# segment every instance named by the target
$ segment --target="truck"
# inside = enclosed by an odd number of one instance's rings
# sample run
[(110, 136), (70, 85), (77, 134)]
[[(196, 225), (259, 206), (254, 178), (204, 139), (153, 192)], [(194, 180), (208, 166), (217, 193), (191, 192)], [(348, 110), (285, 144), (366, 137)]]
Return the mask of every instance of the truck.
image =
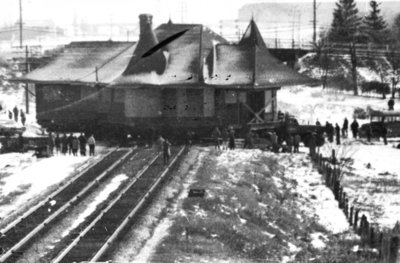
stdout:
[(274, 132), (278, 135), (278, 141), (283, 142), (288, 135), (294, 135), (299, 134), (305, 146), (309, 145), (308, 144), (308, 140), (313, 133), (316, 137), (317, 148), (323, 145), (325, 141), (324, 138), (325, 127), (318, 125), (300, 125), (295, 117), (291, 115), (287, 115), (284, 119), (275, 121), (271, 121), (256, 123), (249, 124), (250, 131), (257, 134), (261, 138), (268, 138), (271, 133)]

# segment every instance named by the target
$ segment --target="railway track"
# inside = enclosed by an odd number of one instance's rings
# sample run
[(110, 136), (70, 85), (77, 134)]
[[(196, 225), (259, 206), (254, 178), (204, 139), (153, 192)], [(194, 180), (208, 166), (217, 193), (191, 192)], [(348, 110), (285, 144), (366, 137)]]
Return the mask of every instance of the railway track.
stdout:
[(3, 252), (0, 256), (0, 262), (14, 262), (21, 254), (24, 248), (37, 236), (47, 228), (51, 223), (55, 222), (70, 208), (80, 202), (86, 196), (97, 187), (99, 183), (106, 179), (109, 173), (129, 157), (135, 154), (137, 150), (131, 149), (115, 149), (98, 161), (83, 171), (63, 185), (46, 199), (35, 206), (14, 221), (1, 231), (0, 242), (0, 246)]
[(184, 151), (184, 147), (177, 149), (173, 149), (173, 158), (167, 167), (160, 165), (162, 163), (161, 156), (154, 157), (142, 170), (138, 172), (134, 179), (127, 183), (117, 196), (110, 200), (108, 204), (91, 223), (76, 236), (70, 242), (60, 254), (52, 261), (53, 263), (78, 262), (90, 261), (91, 262), (102, 260), (105, 254), (129, 224), (148, 200), (172, 168), (178, 164), (178, 160), (182, 155)]

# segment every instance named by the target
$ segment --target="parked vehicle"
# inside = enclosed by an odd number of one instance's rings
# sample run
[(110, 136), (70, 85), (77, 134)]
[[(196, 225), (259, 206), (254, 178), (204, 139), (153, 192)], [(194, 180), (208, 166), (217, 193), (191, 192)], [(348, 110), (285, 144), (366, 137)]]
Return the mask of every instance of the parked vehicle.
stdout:
[(25, 131), (25, 127), (22, 126), (17, 123), (13, 120), (7, 119), (0, 119), (0, 135), (8, 136), (17, 134), (21, 134)]
[(268, 133), (274, 132), (277, 134), (280, 141), (284, 140), (288, 135), (300, 134), (302, 142), (306, 145), (308, 145), (308, 141), (311, 134), (314, 133), (317, 139), (316, 146), (321, 147), (324, 143), (324, 139), (323, 135), (325, 130), (323, 126), (315, 125), (300, 125), (295, 117), (290, 116), (284, 120), (278, 121), (274, 121), (252, 124), (250, 124), (250, 129), (261, 137), (263, 138), (268, 137)]
[(371, 111), (369, 115), (370, 115), (370, 123), (364, 124), (360, 127), (359, 132), (360, 137), (367, 137), (367, 132), (369, 128), (371, 132), (371, 137), (376, 138), (383, 137), (384, 133), (384, 126), (387, 130), (387, 137), (400, 137), (400, 112), (390, 111)]

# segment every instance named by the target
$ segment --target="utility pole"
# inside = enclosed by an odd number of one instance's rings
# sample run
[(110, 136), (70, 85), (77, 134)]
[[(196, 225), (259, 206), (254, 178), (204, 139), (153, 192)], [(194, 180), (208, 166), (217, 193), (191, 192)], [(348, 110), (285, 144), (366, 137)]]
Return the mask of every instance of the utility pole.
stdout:
[[(28, 82), (26, 82), (25, 85), (25, 99), (26, 113), (29, 114), (29, 95)], [(29, 56), (29, 50), (27, 44), (25, 47), (25, 72), (28, 73), (29, 73), (30, 69), (29, 68), (29, 60), (28, 62)]]
[(316, 43), (316, 22), (317, 24), (316, 17), (316, 8), (317, 10), (316, 0), (313, 0), (313, 43)]
[(292, 25), (292, 41), (291, 46), (292, 44), (292, 49), (294, 49), (295, 43), (295, 32), (296, 24), (295, 26), (296, 21), (296, 17), (297, 11), (296, 9), (292, 9), (292, 20), (293, 18)]
[(19, 23), (20, 43), (20, 47), (22, 50), (23, 46), (23, 27), (22, 10), (22, 0), (19, 0), (19, 17), (20, 15)]
[(298, 15), (298, 47), (300, 50), (301, 46), (301, 13), (299, 10)]

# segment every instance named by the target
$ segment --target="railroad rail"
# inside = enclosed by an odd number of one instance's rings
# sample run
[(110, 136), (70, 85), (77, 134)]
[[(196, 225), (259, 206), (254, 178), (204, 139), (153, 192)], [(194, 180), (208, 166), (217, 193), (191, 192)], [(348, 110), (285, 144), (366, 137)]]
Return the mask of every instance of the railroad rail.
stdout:
[(42, 231), (52, 222), (56, 221), (69, 208), (77, 204), (97, 186), (99, 182), (105, 180), (113, 169), (114, 169), (125, 160), (136, 153), (136, 149), (115, 149), (106, 155), (101, 159), (75, 176), (53, 193), (45, 200), (33, 207), (6, 227), (0, 233), (0, 246), (4, 252), (0, 257), (0, 262), (14, 262), (21, 254), (20, 250), (29, 243)]
[(136, 177), (127, 184), (108, 204), (90, 224), (73, 239), (71, 239), (71, 243), (52, 261), (53, 263), (78, 262), (90, 261), (91, 262), (101, 260), (107, 251), (113, 244), (116, 239), (120, 236), (122, 232), (135, 217), (135, 216), (149, 199), (149, 198), (155, 191), (162, 181), (170, 171), (178, 162), (184, 151), (184, 147), (177, 149), (173, 149), (173, 153), (174, 157), (167, 167), (160, 165), (162, 157), (158, 155), (151, 160), (142, 170), (137, 173)]

